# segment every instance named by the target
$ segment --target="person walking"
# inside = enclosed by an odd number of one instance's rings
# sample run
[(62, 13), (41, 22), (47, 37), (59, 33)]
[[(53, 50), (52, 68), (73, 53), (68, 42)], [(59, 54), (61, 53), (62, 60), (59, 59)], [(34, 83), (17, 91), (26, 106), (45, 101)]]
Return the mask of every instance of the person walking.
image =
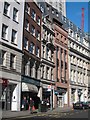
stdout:
[(32, 98), (30, 98), (30, 112), (32, 115), (33, 111), (34, 102)]
[(27, 101), (25, 95), (22, 101), (22, 110), (26, 110)]

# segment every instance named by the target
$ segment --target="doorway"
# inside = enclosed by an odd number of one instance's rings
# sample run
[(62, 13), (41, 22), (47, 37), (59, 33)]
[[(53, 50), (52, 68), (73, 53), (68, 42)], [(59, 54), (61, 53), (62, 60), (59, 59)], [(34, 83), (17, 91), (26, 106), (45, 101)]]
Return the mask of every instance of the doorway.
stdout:
[(63, 96), (60, 96), (59, 94), (58, 99), (58, 107), (63, 107), (64, 103), (63, 102)]

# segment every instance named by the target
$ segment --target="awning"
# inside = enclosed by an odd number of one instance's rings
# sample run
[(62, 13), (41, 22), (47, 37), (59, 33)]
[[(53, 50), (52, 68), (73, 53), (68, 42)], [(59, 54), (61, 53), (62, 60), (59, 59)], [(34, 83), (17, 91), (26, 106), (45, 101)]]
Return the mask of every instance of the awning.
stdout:
[(22, 91), (25, 92), (27, 91), (30, 92), (28, 91), (38, 93), (38, 89), (37, 86), (36, 86), (32, 84), (24, 83), (23, 81), (22, 86)]

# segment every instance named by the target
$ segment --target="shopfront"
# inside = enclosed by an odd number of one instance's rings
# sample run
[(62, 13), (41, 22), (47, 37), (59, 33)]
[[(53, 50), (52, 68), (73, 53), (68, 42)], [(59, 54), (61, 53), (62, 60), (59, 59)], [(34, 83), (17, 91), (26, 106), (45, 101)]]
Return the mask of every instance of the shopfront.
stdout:
[(68, 96), (67, 89), (61, 88), (59, 87), (58, 86), (56, 91), (57, 93), (57, 106), (60, 107), (64, 107), (68, 105)]
[(2, 110), (6, 110), (19, 111), (20, 109), (20, 82), (14, 82), (14, 81), (2, 78), (3, 79), (0, 79), (1, 82), (2, 80), (2, 93), (0, 97), (0, 101), (2, 105)]
[[(22, 84), (21, 88), (22, 86), (21, 99), (21, 105), (22, 107), (22, 102), (24, 97), (26, 97), (26, 101), (27, 99), (29, 103), (30, 97), (34, 100), (34, 102), (35, 109), (38, 109), (38, 106), (40, 102), (40, 97), (38, 97), (38, 93), (40, 92), (40, 81), (38, 80), (36, 80), (32, 78), (30, 78), (26, 76), (22, 77), (22, 82), (21, 86)], [(26, 109), (27, 111), (28, 109), (28, 105)]]

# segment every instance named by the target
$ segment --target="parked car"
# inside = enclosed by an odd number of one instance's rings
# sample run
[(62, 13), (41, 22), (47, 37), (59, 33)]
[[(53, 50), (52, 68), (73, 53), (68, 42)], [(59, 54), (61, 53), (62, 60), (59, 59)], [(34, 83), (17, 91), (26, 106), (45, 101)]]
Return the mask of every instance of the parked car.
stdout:
[(87, 109), (88, 108), (88, 104), (85, 102), (77, 102), (73, 104), (73, 108), (76, 109)]
[(85, 102), (87, 103), (89, 109), (90, 107), (90, 101)]

